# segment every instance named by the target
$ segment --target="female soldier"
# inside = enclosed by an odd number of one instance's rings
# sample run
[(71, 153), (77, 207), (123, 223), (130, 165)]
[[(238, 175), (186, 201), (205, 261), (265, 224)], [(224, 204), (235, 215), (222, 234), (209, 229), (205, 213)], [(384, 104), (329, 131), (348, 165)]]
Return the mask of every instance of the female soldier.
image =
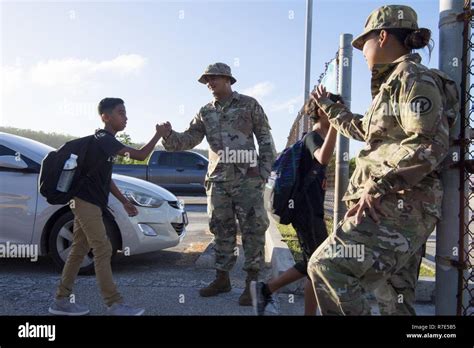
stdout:
[[(320, 86), (313, 96), (317, 104), (325, 111), (333, 127), (346, 136), (367, 143), (356, 159), (356, 166), (344, 198), (348, 207), (347, 214), (334, 233), (312, 255), (308, 267), (322, 314), (359, 315), (370, 315), (370, 307), (364, 295), (365, 291), (380, 288), (376, 296), (386, 303), (392, 298), (392, 314), (415, 314), (412, 305), (418, 267), (413, 267), (419, 259), (419, 250), (433, 230), (437, 221), (441, 216), (442, 189), (438, 167), (447, 154), (449, 133), (448, 120), (443, 103), (442, 81), (437, 73), (420, 64), (421, 58), (410, 51), (428, 46), (431, 34), (428, 29), (418, 28), (416, 12), (408, 6), (391, 5), (378, 8), (368, 17), (364, 32), (352, 42), (353, 46), (362, 51), (372, 73), (371, 88), (373, 102), (365, 117), (351, 113), (344, 105), (331, 102), (325, 95), (325, 90)], [(352, 252), (356, 247), (363, 248), (363, 258), (355, 258)]]

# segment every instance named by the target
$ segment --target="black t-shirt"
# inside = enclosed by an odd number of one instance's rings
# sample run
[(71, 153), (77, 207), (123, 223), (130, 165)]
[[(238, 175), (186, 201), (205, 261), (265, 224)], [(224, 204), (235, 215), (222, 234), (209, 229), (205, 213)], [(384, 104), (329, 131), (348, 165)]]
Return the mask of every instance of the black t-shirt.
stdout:
[[(323, 145), (324, 141), (319, 134), (314, 131), (310, 131), (303, 139), (304, 145), (303, 153), (300, 165), (300, 175), (301, 173), (300, 189), (305, 184), (304, 201), (300, 203), (298, 208), (306, 212), (310, 209), (310, 213), (319, 216), (324, 216), (324, 206), (326, 177), (326, 166), (319, 163), (314, 156), (314, 152)], [(299, 205), (297, 201), (295, 205)]]
[(93, 172), (87, 178), (79, 190), (76, 196), (88, 202), (96, 205), (104, 209), (107, 207), (110, 190), (111, 181), (113, 166), (117, 153), (126, 146), (115, 138), (113, 134), (103, 129), (100, 129), (95, 132), (95, 136), (90, 144), (84, 161), (82, 174), (86, 175), (92, 169)]

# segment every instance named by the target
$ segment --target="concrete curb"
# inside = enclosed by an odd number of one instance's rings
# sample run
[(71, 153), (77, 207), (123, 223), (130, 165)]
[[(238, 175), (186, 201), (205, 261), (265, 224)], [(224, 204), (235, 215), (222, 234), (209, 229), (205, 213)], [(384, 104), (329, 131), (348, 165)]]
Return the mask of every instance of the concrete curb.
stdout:
[[(295, 262), (294, 258), (288, 246), (282, 239), (283, 239), (273, 218), (269, 214), (270, 225), (266, 232), (265, 257), (265, 262), (271, 265), (271, 277), (275, 278), (290, 268), (294, 266)], [(299, 281), (293, 283), (281, 289), (280, 292), (287, 293), (302, 293), (303, 291), (305, 279), (304, 278)]]
[(435, 301), (435, 278), (433, 277), (419, 277), (416, 289), (416, 301), (419, 302), (427, 302), (434, 303)]

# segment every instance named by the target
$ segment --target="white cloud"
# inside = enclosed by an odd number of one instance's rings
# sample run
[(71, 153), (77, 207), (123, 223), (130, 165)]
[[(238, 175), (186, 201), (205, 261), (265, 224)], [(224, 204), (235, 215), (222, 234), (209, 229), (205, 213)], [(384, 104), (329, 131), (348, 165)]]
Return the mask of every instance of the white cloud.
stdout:
[(12, 91), (20, 87), (22, 83), (24, 73), (22, 67), (10, 66), (0, 66), (0, 82), (3, 92), (7, 93)]
[(136, 54), (132, 54), (128, 55), (121, 55), (114, 59), (109, 61), (104, 61), (97, 64), (95, 70), (99, 72), (114, 72), (126, 74), (134, 73), (139, 71), (143, 68), (146, 63), (146, 58)]
[(271, 82), (267, 81), (263, 82), (261, 82), (251, 87), (247, 88), (242, 91), (242, 94), (248, 95), (253, 97), (257, 99), (260, 99), (268, 95), (274, 90), (275, 86)]
[(101, 74), (117, 74), (121, 76), (133, 73), (139, 72), (146, 63), (146, 58), (136, 54), (121, 55), (111, 60), (97, 62), (86, 59), (79, 59), (73, 58), (58, 60), (49, 60), (46, 62), (40, 62), (31, 68), (30, 75), (32, 82), (36, 84), (49, 87), (56, 86), (74, 86), (89, 82), (95, 79)]
[(283, 102), (273, 103), (270, 104), (270, 111), (273, 112), (287, 111), (289, 114), (296, 115), (296, 114), (300, 109), (303, 105), (303, 100), (302, 96), (297, 96), (292, 98), (291, 98)]

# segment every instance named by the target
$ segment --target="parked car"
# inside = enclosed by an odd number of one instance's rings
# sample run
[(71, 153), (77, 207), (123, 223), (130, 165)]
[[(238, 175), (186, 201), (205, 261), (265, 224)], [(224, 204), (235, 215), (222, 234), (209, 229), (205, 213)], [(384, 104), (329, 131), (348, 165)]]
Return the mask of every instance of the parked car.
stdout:
[[(49, 254), (61, 270), (71, 248), (74, 215), (68, 206), (50, 205), (38, 191), (38, 176), (42, 160), (53, 148), (39, 142), (22, 137), (0, 132), (0, 243), (38, 245), (39, 256)], [(160, 250), (178, 245), (185, 235), (188, 222), (184, 204), (168, 191), (157, 185), (135, 178), (114, 174), (113, 179), (119, 188), (137, 207), (139, 214), (134, 217), (129, 217), (122, 205), (112, 194), (108, 200), (115, 221), (104, 219), (108, 235), (112, 243), (114, 254), (119, 250), (123, 250), (126, 255), (140, 254)], [(93, 256), (90, 252), (82, 263), (80, 273), (93, 273)]]
[(185, 192), (205, 193), (204, 183), (208, 165), (208, 159), (202, 155), (198, 153), (190, 151), (175, 152), (159, 151), (153, 152), (147, 165), (139, 165), (115, 164), (113, 170), (114, 173), (130, 176), (142, 179), (159, 185), (173, 192)]

